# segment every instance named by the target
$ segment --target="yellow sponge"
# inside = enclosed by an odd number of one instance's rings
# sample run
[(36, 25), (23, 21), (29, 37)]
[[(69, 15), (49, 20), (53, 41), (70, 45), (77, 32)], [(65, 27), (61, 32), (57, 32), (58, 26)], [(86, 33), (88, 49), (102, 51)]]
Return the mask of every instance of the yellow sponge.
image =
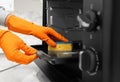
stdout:
[(58, 42), (56, 46), (57, 47), (54, 47), (48, 46), (48, 51), (71, 51), (72, 49), (72, 43), (68, 42), (69, 43), (59, 42)]

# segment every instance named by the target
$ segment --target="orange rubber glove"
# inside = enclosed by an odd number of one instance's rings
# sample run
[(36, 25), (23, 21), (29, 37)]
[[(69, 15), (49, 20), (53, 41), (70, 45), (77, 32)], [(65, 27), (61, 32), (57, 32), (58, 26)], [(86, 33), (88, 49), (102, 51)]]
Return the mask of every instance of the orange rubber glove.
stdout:
[(28, 47), (19, 37), (8, 31), (2, 30), (0, 30), (0, 46), (5, 54), (8, 60), (9, 60), (22, 64), (28, 64), (33, 61), (37, 58), (37, 55), (35, 54), (37, 51), (37, 50), (31, 47)]
[(8, 26), (8, 30), (9, 29), (13, 31), (25, 34), (29, 34), (33, 35), (38, 38), (44, 41), (51, 46), (54, 47), (56, 46), (55, 40), (60, 40), (64, 42), (68, 42), (69, 41), (60, 34), (56, 32), (56, 31), (49, 27), (40, 26), (25, 20), (21, 18), (17, 17), (13, 15), (10, 15), (7, 17), (6, 24)]

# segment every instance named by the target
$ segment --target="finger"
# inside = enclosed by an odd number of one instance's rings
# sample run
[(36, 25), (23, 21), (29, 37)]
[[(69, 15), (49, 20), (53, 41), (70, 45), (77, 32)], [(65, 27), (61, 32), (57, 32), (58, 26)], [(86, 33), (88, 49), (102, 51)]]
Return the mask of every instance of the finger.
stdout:
[(22, 49), (24, 51), (26, 55), (29, 55), (34, 54), (38, 51), (37, 50), (33, 48), (28, 46), (23, 42), (22, 44), (21, 42), (20, 49)]
[(49, 45), (53, 47), (57, 46), (56, 45), (56, 44), (47, 34), (43, 34), (36, 37), (40, 38), (43, 42), (44, 41)]
[(55, 38), (64, 42), (68, 42), (68, 39), (63, 36), (54, 30), (55, 29), (50, 28), (48, 32), (48, 34), (49, 34), (55, 37)]
[(58, 39), (51, 35), (48, 35), (48, 37), (51, 37), (49, 38), (56, 42), (57, 40), (58, 42)]
[(46, 35), (44, 35), (44, 39), (41, 39), (44, 41), (49, 45), (53, 47), (57, 46), (56, 45), (55, 41), (54, 41)]
[(37, 55), (36, 54), (30, 55), (23, 54), (23, 53), (18, 50), (15, 50), (12, 54), (11, 58), (9, 59), (11, 60), (21, 64), (28, 64), (35, 60), (37, 57)]

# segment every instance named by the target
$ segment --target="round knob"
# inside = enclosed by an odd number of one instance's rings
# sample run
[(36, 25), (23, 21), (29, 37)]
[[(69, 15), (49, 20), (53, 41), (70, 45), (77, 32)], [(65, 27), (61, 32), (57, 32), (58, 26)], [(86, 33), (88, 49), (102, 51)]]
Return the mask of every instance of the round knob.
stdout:
[(87, 72), (91, 75), (93, 75), (97, 73), (99, 62), (97, 52), (94, 50), (96, 49), (91, 48), (84, 50), (80, 51), (79, 56), (80, 57), (79, 60), (79, 67), (82, 71), (86, 71)]
[(91, 10), (89, 12), (88, 10), (85, 14), (81, 14), (77, 16), (77, 19), (79, 23), (79, 27), (83, 30), (88, 31), (86, 32), (96, 31), (97, 30), (97, 26), (101, 25), (98, 23), (100, 23), (98, 13), (97, 15), (97, 11)]

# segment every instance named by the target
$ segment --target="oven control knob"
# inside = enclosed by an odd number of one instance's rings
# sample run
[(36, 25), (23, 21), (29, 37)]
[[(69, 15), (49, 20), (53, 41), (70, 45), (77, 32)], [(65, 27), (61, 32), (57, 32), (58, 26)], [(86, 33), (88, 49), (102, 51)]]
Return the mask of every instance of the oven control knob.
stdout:
[(100, 15), (97, 14), (98, 12), (94, 10), (90, 10), (88, 11), (84, 14), (79, 14), (77, 17), (77, 19), (79, 23), (79, 28), (88, 32), (95, 31), (99, 30), (97, 28), (99, 25), (100, 27)]
[(79, 67), (81, 71), (85, 71), (89, 74), (91, 75), (95, 75), (97, 73), (99, 64), (99, 61), (97, 51), (96, 53), (95, 49), (91, 48), (87, 49), (86, 49), (79, 52)]

